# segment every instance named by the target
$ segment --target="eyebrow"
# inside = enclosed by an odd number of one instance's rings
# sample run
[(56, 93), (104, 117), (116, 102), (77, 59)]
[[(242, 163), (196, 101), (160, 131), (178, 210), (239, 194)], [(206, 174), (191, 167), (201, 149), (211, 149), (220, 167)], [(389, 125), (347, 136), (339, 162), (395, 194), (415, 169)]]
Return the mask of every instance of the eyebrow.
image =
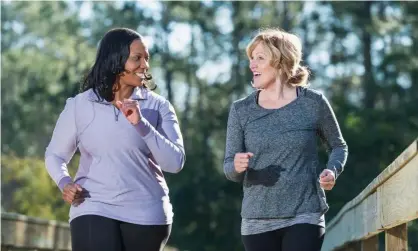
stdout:
[(251, 55), (251, 56), (255, 56), (261, 54), (265, 56), (267, 56), (267, 54), (263, 52), (258, 52), (256, 53)]
[[(139, 52), (131, 52), (132, 55), (136, 55), (143, 56), (143, 53)], [(149, 53), (147, 53), (144, 55), (149, 57)]]

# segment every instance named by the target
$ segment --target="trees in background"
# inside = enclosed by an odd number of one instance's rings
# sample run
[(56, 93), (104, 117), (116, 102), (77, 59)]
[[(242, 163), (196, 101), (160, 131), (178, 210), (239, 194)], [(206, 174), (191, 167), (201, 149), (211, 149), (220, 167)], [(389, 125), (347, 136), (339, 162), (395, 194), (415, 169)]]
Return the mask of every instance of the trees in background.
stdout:
[[(222, 172), (223, 153), (225, 144), (226, 123), (230, 102), (249, 93), (251, 77), (244, 48), (259, 27), (278, 26), (298, 34), (304, 42), (304, 62), (312, 71), (311, 86), (321, 90), (330, 98), (349, 148), (348, 164), (335, 189), (327, 194), (331, 205), (327, 218), (334, 216), (343, 205), (357, 194), (418, 135), (418, 64), (417, 4), (410, 2), (367, 2), (361, 3), (339, 2), (192, 2), (158, 2), (151, 4), (124, 2), (115, 4), (108, 2), (60, 2), (2, 3), (2, 56), (2, 152), (2, 207), (6, 210), (36, 216), (67, 221), (68, 206), (63, 203), (58, 190), (47, 175), (43, 165), (43, 154), (58, 116), (67, 97), (77, 94), (82, 76), (93, 62), (97, 43), (103, 34), (112, 27), (121, 26), (136, 29), (151, 41), (151, 71), (156, 76), (159, 92), (173, 102), (177, 109), (184, 137), (187, 154), (186, 166), (181, 173), (174, 175), (166, 174), (176, 215), (170, 244), (184, 250), (242, 250), (239, 236), (241, 191), (240, 185), (227, 181)], [(84, 13), (86, 3), (91, 5), (91, 15), (79, 15)], [(70, 165), (73, 173), (77, 164), (77, 155)], [(411, 235), (410, 243), (417, 245), (418, 240)], [(320, 156), (326, 161), (324, 150)]]

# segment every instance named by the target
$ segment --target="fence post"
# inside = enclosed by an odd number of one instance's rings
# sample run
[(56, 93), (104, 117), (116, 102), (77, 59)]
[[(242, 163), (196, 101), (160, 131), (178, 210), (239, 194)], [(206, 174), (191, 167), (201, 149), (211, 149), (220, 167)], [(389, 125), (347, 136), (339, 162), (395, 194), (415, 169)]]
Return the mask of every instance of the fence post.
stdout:
[(379, 248), (378, 235), (376, 235), (364, 240), (362, 240), (362, 244), (361, 251), (378, 251)]
[(405, 223), (385, 231), (385, 251), (407, 251), (408, 249), (407, 228), (407, 223)]

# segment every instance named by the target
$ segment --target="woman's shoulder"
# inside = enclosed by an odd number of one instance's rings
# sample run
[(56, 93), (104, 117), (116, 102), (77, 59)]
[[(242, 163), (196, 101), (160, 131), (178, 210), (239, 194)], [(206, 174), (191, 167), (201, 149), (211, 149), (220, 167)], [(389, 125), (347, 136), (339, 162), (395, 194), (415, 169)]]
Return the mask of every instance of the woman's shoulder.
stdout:
[(93, 100), (97, 100), (97, 97), (92, 88), (85, 90), (78, 93), (70, 97), (69, 100), (77, 100), (77, 102), (83, 100), (88, 101), (88, 100), (92, 101)]
[(325, 97), (323, 93), (323, 92), (318, 89), (313, 88), (308, 86), (300, 86), (300, 92), (299, 92), (301, 96), (311, 99), (315, 101), (320, 101)]
[(66, 98), (65, 102), (65, 106), (67, 107), (71, 107), (75, 108), (79, 105), (75, 105), (77, 104), (84, 101), (85, 100), (89, 100), (89, 98), (93, 98), (94, 93), (93, 92), (91, 89), (84, 91), (70, 96)]
[(146, 89), (142, 90), (143, 99), (153, 100), (151, 101), (157, 102), (162, 104), (165, 103), (170, 102), (167, 98), (163, 96), (163, 95), (151, 90)]
[(173, 109), (173, 106), (170, 100), (164, 96), (163, 95), (151, 90), (145, 89), (143, 91), (143, 99), (147, 101), (148, 101), (149, 105), (154, 107), (158, 107), (158, 109)]
[(171, 113), (176, 113), (174, 106), (170, 100), (161, 94), (155, 92), (151, 90), (146, 89), (144, 90), (143, 91), (143, 100), (145, 100), (145, 102), (143, 105), (144, 108), (152, 109), (154, 110), (158, 110), (164, 114), (168, 112)]
[(256, 102), (256, 97), (259, 90), (254, 90), (249, 94), (244, 97), (238, 99), (234, 101), (233, 100), (232, 106), (236, 107), (234, 108), (237, 109), (244, 109), (249, 107), (255, 104)]

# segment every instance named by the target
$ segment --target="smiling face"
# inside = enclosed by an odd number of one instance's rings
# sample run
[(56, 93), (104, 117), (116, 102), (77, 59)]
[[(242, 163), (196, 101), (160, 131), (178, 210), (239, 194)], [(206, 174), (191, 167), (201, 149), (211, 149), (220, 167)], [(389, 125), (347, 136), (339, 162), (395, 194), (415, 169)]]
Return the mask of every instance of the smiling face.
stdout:
[(300, 65), (302, 58), (302, 45), (300, 39), (296, 35), (277, 29), (265, 29), (257, 34), (247, 46), (246, 53), (250, 61), (250, 68), (253, 73), (253, 86), (258, 89), (265, 89), (270, 87), (276, 83), (284, 83), (285, 85), (296, 86), (306, 86), (309, 75), (307, 68)]
[(259, 42), (252, 51), (250, 55), (250, 68), (253, 73), (253, 86), (258, 89), (265, 89), (275, 83), (277, 75), (277, 70), (271, 64), (272, 57), (263, 42)]
[(144, 75), (149, 69), (149, 53), (147, 47), (141, 40), (137, 39), (131, 43), (130, 48), (130, 53), (128, 58), (125, 64), (125, 71), (121, 75), (119, 79), (120, 85), (123, 85), (135, 87), (142, 86), (145, 78)]

